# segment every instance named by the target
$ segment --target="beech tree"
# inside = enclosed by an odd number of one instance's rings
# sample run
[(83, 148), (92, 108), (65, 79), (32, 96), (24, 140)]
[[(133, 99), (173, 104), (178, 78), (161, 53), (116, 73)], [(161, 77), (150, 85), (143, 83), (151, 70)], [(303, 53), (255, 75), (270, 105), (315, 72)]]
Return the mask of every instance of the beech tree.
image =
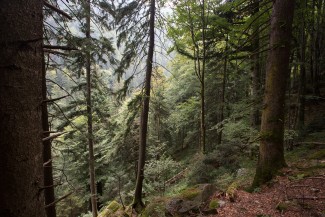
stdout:
[(1, 173), (0, 188), (1, 193), (0, 216), (13, 217), (22, 217), (31, 216), (44, 217), (45, 215), (43, 194), (41, 190), (43, 186), (42, 149), (42, 129), (41, 116), (42, 94), (42, 67), (43, 13), (42, 9), (43, 5), (43, 1), (35, 0), (19, 0), (15, 1), (5, 0), (0, 2), (1, 11), (0, 16), (0, 43), (2, 47), (0, 54), (1, 77), (0, 82), (0, 164)]
[(284, 147), (283, 143), (284, 137), (284, 110), (286, 85), (289, 71), (289, 62), (291, 35), (294, 7), (294, 0), (284, 0), (280, 1), (274, 1), (271, 21), (270, 44), (270, 49), (268, 53), (268, 58), (266, 68), (266, 76), (264, 102), (264, 108), (262, 114), (261, 130), (260, 134), (261, 140), (260, 139), (259, 157), (255, 176), (253, 186), (257, 186), (270, 180), (278, 170), (286, 165), (284, 157)]

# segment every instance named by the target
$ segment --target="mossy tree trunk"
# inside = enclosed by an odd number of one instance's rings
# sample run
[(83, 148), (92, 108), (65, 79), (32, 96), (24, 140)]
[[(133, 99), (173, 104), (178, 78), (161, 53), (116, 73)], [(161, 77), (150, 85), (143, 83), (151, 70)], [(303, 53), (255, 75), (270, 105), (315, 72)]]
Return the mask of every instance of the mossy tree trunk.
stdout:
[(265, 87), (264, 106), (262, 114), (261, 130), (260, 134), (261, 138), (259, 152), (259, 157), (255, 176), (253, 186), (258, 186), (270, 180), (278, 170), (286, 165), (284, 157), (284, 147), (283, 142), (284, 138), (284, 111), (286, 83), (289, 71), (289, 67), (290, 45), (292, 24), (294, 8), (294, 0), (278, 0), (273, 2), (273, 8), (271, 20), (270, 47), (266, 68), (266, 78)]
[(149, 37), (149, 45), (147, 57), (146, 68), (145, 83), (143, 96), (142, 103), (142, 107), (140, 129), (139, 154), (137, 174), (136, 185), (134, 199), (132, 206), (138, 213), (144, 208), (144, 204), (142, 200), (142, 192), (144, 176), (144, 169), (146, 156), (147, 134), (148, 126), (149, 104), (150, 98), (151, 80), (153, 68), (153, 61), (155, 33), (154, 29), (155, 27), (155, 0), (151, 0), (150, 4)]
[(0, 184), (0, 216), (11, 217), (45, 217), (44, 200), (42, 189), (43, 185), (42, 150), (42, 127), (41, 116), (42, 94), (42, 67), (43, 13), (42, 9), (43, 5), (43, 1), (37, 0), (0, 0), (0, 42), (1, 46), (0, 55), (0, 72), (1, 76), (0, 81), (0, 169), (1, 173)]

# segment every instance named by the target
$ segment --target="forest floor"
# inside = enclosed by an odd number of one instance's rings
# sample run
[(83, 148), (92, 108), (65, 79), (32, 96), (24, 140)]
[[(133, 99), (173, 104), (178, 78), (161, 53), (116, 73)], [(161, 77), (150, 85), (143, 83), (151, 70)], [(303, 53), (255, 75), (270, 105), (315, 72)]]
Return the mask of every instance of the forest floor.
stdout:
[(277, 216), (292, 217), (325, 217), (325, 100), (321, 99), (315, 104), (309, 104), (306, 108), (306, 121), (307, 127), (305, 136), (298, 142), (293, 151), (287, 151), (286, 156), (288, 167), (283, 169), (279, 175), (266, 185), (250, 193), (239, 188), (234, 191), (231, 200), (234, 202), (229, 201), (229, 195), (217, 193), (212, 196), (211, 200), (223, 201), (223, 205), (217, 208), (217, 214), (209, 216), (228, 217), (273, 217)]
[[(282, 171), (284, 175), (282, 176), (278, 176), (267, 185), (253, 193), (249, 193), (243, 190), (236, 190), (233, 200), (231, 203), (226, 195), (220, 195), (216, 194), (212, 199), (226, 201), (223, 206), (217, 209), (217, 215), (209, 215), (212, 216), (237, 217), (269, 217), (279, 216), (292, 217), (325, 216), (325, 168), (319, 169), (318, 174), (313, 175), (306, 177), (305, 168), (299, 168), (295, 165), (291, 165)], [(325, 160), (321, 162), (325, 166)], [(313, 171), (314, 174), (317, 171)]]

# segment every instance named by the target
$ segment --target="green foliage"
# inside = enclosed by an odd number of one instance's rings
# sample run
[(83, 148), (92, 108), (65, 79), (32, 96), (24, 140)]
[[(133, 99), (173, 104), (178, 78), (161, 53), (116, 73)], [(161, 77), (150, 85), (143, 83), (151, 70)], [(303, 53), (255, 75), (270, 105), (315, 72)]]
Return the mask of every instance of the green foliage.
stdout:
[(212, 199), (209, 203), (209, 209), (215, 209), (219, 207), (219, 203), (217, 199)]

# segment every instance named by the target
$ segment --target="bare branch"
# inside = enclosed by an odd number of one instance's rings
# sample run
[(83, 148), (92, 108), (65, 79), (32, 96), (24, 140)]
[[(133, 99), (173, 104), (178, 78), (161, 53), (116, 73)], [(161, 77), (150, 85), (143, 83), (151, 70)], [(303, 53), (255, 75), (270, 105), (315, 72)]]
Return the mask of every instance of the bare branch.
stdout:
[(66, 133), (67, 132), (58, 132), (60, 133), (56, 133), (54, 134), (49, 136), (42, 139), (43, 142), (50, 140), (51, 140), (60, 136)]
[(68, 197), (74, 193), (74, 191), (73, 191), (69, 193), (56, 200), (49, 204), (44, 207), (47, 208), (48, 208), (54, 205), (64, 199)]
[(72, 20), (72, 17), (65, 12), (54, 6), (50, 4), (46, 1), (44, 1), (44, 5), (54, 11), (71, 20)]
[(66, 95), (64, 96), (52, 99), (48, 99), (41, 101), (44, 103), (52, 102), (60, 100), (65, 98), (69, 96), (70, 95)]
[(47, 162), (43, 163), (43, 167), (48, 166), (46, 165), (52, 162), (52, 159), (49, 159)]
[(62, 52), (55, 51), (50, 49), (47, 49), (43, 48), (43, 51), (48, 53), (60, 55), (64, 56), (68, 56), (68, 55)]
[(68, 50), (68, 51), (75, 50), (80, 50), (77, 48), (65, 46), (53, 45), (43, 45), (43, 48), (48, 49), (53, 49)]

